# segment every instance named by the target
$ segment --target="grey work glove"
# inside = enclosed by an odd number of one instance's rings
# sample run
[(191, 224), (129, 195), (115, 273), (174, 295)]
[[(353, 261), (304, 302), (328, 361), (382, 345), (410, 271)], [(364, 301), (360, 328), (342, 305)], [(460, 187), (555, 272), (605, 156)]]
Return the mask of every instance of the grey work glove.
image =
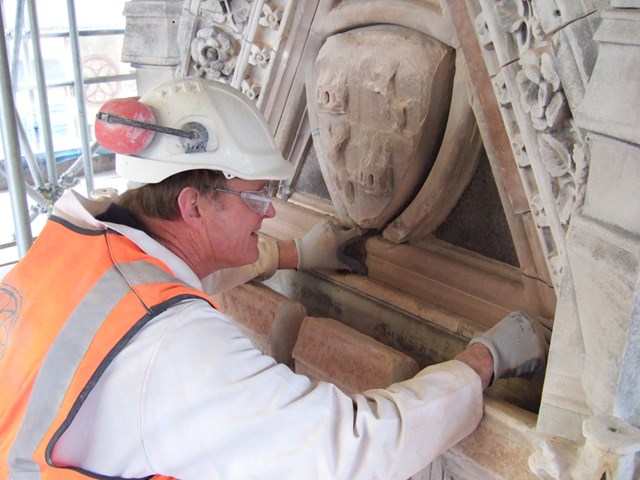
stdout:
[(472, 339), (469, 344), (480, 343), (489, 349), (493, 358), (493, 365), (494, 373), (491, 384), (498, 378), (521, 377), (531, 376), (540, 369), (544, 368), (549, 348), (550, 330), (539, 322), (531, 318), (522, 312), (512, 312), (485, 333)]
[(357, 227), (349, 229), (344, 229), (327, 220), (323, 220), (315, 224), (303, 237), (294, 239), (297, 251), (298, 259), (297, 270), (325, 269), (342, 270), (351, 270), (348, 265), (342, 262), (338, 259), (338, 252), (339, 248), (351, 240), (362, 235), (363, 231)]

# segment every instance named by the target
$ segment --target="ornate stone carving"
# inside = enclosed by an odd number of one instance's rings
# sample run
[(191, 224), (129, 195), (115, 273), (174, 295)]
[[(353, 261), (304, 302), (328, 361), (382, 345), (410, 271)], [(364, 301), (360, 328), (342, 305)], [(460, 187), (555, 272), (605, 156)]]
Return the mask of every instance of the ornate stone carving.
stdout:
[(295, 2), (288, 0), (272, 0), (268, 1), (252, 0), (192, 0), (188, 5), (182, 21), (180, 38), (181, 48), (190, 54), (183, 56), (183, 62), (178, 71), (178, 76), (195, 75), (228, 83), (242, 91), (259, 105), (265, 100), (261, 93), (274, 76), (273, 65), (276, 60), (283, 32), (283, 24), (289, 21), (289, 14)]
[(531, 0), (500, 0), (496, 2), (481, 0), (482, 12), (476, 19), (475, 26), (487, 57), (497, 57), (502, 67), (494, 77), (494, 89), (500, 105), (530, 204), (547, 258), (547, 263), (557, 289), (560, 284), (565, 261), (565, 235), (572, 213), (583, 204), (588, 168), (588, 152), (580, 133), (574, 124), (556, 64), (551, 35), (545, 32)]
[(496, 5), (495, 10), (499, 23), (503, 31), (512, 35), (520, 51), (525, 51), (532, 47), (533, 41), (533, 37), (541, 37), (541, 32), (537, 18), (533, 15), (532, 8), (529, 0), (499, 0)]
[(265, 3), (262, 7), (262, 14), (259, 19), (259, 24), (264, 27), (267, 27), (274, 31), (278, 32), (280, 25), (284, 11), (284, 9), (280, 7), (272, 7), (269, 3)]
[(405, 28), (386, 26), (357, 29), (328, 38), (318, 55), (313, 76), (308, 86), (309, 108), (319, 127), (316, 148), (324, 178), (337, 211), (364, 228), (381, 229), (394, 217), (420, 187), (433, 164), (444, 129), (453, 80), (453, 55), (451, 49), (428, 37)]
[(520, 93), (520, 99), (524, 112), (529, 113), (533, 127), (537, 130), (543, 132), (558, 127), (568, 115), (565, 98), (561, 90), (561, 85), (559, 77), (555, 69), (554, 60), (548, 52), (544, 51), (540, 53), (532, 50), (527, 50), (520, 60), (521, 69), (516, 76), (516, 80)]
[(234, 40), (226, 33), (213, 27), (199, 29), (196, 33), (196, 37), (191, 41), (191, 58), (195, 64), (193, 66), (195, 75), (210, 79), (215, 79), (228, 80), (233, 73), (235, 65), (237, 60), (236, 47)]

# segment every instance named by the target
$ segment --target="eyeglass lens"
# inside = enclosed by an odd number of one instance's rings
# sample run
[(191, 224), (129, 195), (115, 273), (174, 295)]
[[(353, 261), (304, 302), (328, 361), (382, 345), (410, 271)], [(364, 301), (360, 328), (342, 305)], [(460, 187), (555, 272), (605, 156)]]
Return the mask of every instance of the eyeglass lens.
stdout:
[(234, 191), (221, 188), (216, 188), (215, 190), (220, 192), (232, 194), (240, 196), (248, 207), (253, 211), (263, 216), (267, 211), (271, 202), (272, 197), (278, 192), (278, 186), (269, 186), (259, 191)]

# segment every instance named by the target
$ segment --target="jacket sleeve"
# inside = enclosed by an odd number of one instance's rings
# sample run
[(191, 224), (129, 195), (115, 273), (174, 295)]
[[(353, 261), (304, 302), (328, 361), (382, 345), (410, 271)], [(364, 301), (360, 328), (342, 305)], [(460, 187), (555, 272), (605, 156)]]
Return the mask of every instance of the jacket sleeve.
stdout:
[(183, 479), (219, 478), (226, 479), (405, 479), (424, 468), (437, 456), (473, 431), (482, 417), (482, 394), (480, 378), (464, 363), (452, 361), (426, 368), (412, 379), (391, 386), (350, 396), (328, 383), (314, 383), (257, 351), (229, 320), (201, 302), (192, 302), (154, 325), (157, 331), (146, 332), (155, 353), (147, 368), (140, 404), (142, 408), (142, 432), (146, 457), (155, 472)]

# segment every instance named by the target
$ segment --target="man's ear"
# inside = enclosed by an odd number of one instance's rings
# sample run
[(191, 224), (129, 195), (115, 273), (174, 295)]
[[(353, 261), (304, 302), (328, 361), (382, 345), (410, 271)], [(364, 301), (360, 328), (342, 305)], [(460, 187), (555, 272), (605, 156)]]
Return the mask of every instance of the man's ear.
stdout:
[(201, 208), (201, 204), (204, 199), (204, 195), (193, 187), (185, 187), (180, 192), (177, 198), (178, 209), (182, 220), (190, 226), (199, 226), (203, 219), (203, 214)]

